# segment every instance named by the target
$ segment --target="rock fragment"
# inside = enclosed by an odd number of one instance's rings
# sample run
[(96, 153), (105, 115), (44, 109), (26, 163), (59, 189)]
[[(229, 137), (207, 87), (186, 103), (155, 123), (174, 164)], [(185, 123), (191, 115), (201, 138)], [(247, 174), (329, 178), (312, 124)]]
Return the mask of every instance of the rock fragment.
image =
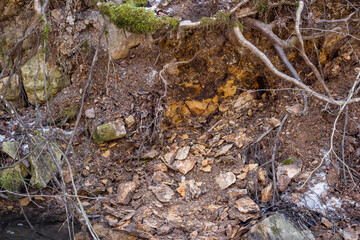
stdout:
[(262, 198), (262, 202), (266, 203), (267, 202), (271, 200), (273, 196), (273, 183), (271, 182), (268, 186), (263, 189), (262, 188), (261, 194)]
[(85, 112), (85, 115), (86, 117), (91, 119), (94, 118), (95, 118), (95, 109), (93, 108), (89, 108), (91, 109), (87, 109)]
[(224, 146), (223, 146), (220, 151), (215, 154), (215, 157), (219, 156), (224, 155), (233, 147), (233, 144), (228, 144)]
[(216, 177), (216, 182), (222, 190), (226, 189), (227, 188), (233, 184), (236, 180), (236, 176), (231, 172), (226, 172), (228, 173), (223, 173)]
[(246, 213), (244, 214), (251, 213), (256, 213), (260, 211), (259, 207), (258, 206), (250, 197), (246, 196), (241, 198), (236, 201), (236, 207), (240, 212), (241, 213)]
[(185, 175), (191, 170), (192, 170), (195, 165), (196, 161), (194, 158), (190, 158), (192, 159), (189, 159), (181, 161), (176, 161), (174, 164), (174, 165), (181, 173)]
[(301, 240), (306, 239), (311, 240), (315, 240), (315, 238), (311, 232), (306, 226), (301, 229), (297, 228), (288, 220), (287, 220), (283, 214), (279, 214), (277, 213), (265, 219), (251, 228), (251, 229), (247, 235), (247, 239), (284, 239)]
[(184, 181), (180, 183), (179, 182), (179, 187), (176, 189), (179, 193), (185, 200), (189, 201), (196, 198), (200, 196), (201, 192), (200, 185), (201, 187), (202, 183), (197, 183), (193, 180), (188, 180), (190, 181)]
[(135, 182), (127, 182), (125, 183), (121, 183), (118, 187), (117, 192), (118, 196), (116, 198), (116, 202), (120, 204), (124, 204), (125, 205), (129, 203), (136, 189), (136, 185)]
[(134, 125), (135, 123), (135, 119), (133, 115), (130, 115), (125, 118), (125, 123), (128, 128)]
[(97, 127), (96, 128), (93, 135), (93, 139), (98, 143), (101, 143), (105, 141), (108, 141), (124, 137), (126, 134), (126, 132), (124, 124), (122, 120), (118, 120), (111, 122), (101, 125)]
[(291, 179), (299, 175), (301, 172), (302, 167), (303, 163), (301, 159), (295, 159), (289, 164), (284, 164), (279, 166), (277, 170), (277, 182), (278, 182), (277, 186), (278, 190), (282, 192), (286, 190), (287, 187), (291, 181)]
[(186, 159), (188, 155), (190, 150), (190, 146), (185, 146), (178, 150), (177, 155), (175, 157), (176, 160), (182, 160)]
[(170, 202), (172, 198), (173, 194), (174, 196), (174, 191), (168, 186), (164, 184), (160, 184), (152, 189), (152, 191), (160, 202)]

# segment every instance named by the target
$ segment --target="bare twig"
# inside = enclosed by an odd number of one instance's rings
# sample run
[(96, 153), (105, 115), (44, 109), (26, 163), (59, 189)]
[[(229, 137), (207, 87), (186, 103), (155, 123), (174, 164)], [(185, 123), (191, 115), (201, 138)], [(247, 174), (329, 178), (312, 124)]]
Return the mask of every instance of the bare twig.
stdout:
[[(345, 139), (347, 127), (348, 111), (348, 106), (346, 106), (345, 111), (345, 118), (344, 123), (343, 134), (341, 144), (341, 153), (343, 162), (345, 162)], [(347, 184), (345, 166), (343, 166), (343, 173), (345, 184)]]
[(300, 44), (300, 54), (304, 60), (305, 62), (311, 69), (314, 73), (316, 77), (324, 89), (326, 93), (331, 100), (334, 100), (320, 73), (313, 63), (310, 60), (306, 54), (305, 51), (303, 39), (299, 29), (301, 18), (301, 14), (303, 10), (304, 6), (304, 2), (303, 1), (299, 1), (299, 5), (297, 10), (296, 13), (296, 17), (295, 28), (296, 34), (299, 40)]
[(352, 17), (353, 16), (358, 12), (354, 11), (353, 13), (349, 14), (346, 18), (340, 19), (329, 20), (325, 19), (315, 19), (315, 22), (318, 23), (337, 23), (348, 22)]
[(272, 204), (274, 204), (276, 199), (274, 199), (279, 197), (279, 194), (277, 188), (276, 172), (275, 163), (275, 159), (277, 151), (277, 147), (281, 131), (284, 124), (288, 116), (288, 114), (286, 114), (284, 118), (283, 118), (279, 127), (277, 133), (273, 149), (272, 154), (271, 161), (272, 165), (273, 181), (273, 195)]

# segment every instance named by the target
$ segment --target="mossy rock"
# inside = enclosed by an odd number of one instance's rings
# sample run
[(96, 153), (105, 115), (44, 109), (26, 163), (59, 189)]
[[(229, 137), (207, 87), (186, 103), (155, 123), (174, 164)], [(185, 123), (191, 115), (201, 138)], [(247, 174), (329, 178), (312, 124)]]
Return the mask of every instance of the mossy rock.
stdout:
[(22, 164), (18, 164), (14, 167), (5, 169), (1, 171), (0, 176), (0, 185), (1, 185), (3, 189), (13, 192), (18, 192), (22, 186), (24, 178), (28, 175), (28, 170)]
[(121, 138), (125, 136), (126, 134), (126, 130), (124, 124), (121, 119), (116, 121), (107, 123), (99, 126), (95, 128), (95, 130), (93, 134), (93, 138), (96, 143), (101, 143), (103, 142)]
[(46, 84), (47, 94), (45, 94), (45, 86), (43, 65), (44, 61), (41, 53), (39, 59), (37, 54), (21, 67), (21, 73), (23, 81), (24, 89), (27, 95), (29, 102), (33, 105), (35, 105), (35, 96), (34, 91), (36, 88), (36, 101), (39, 105), (43, 104), (46, 100), (53, 96), (62, 89), (70, 84), (69, 79), (65, 78), (57, 66), (48, 62), (45, 63)]
[(6, 153), (9, 156), (14, 159), (17, 159), (17, 154), (19, 146), (20, 145), (19, 142), (11, 142), (7, 141), (2, 143), (2, 152)]
[(0, 94), (4, 96), (6, 100), (11, 101), (12, 104), (17, 107), (23, 106), (24, 102), (21, 96), (21, 91), (20, 80), (19, 75), (15, 74), (13, 74), (10, 78), (10, 76), (0, 79)]
[(286, 219), (284, 215), (280, 213), (277, 213), (263, 220), (252, 227), (247, 235), (248, 239), (258, 240), (269, 239), (285, 239), (300, 240), (304, 239), (315, 240), (315, 238), (311, 231), (306, 227), (299, 228), (294, 225), (290, 220)]
[[(41, 189), (46, 187), (48, 183), (53, 177), (55, 175), (59, 172), (58, 166), (61, 167), (63, 162), (62, 157), (62, 152), (58, 149), (57, 144), (53, 142), (49, 142), (40, 136), (34, 137), (35, 147), (31, 147), (30, 149), (32, 153), (29, 157), (29, 160), (31, 164), (31, 177), (30, 184), (33, 186)], [(51, 152), (50, 144), (52, 148), (54, 154), (54, 158)]]

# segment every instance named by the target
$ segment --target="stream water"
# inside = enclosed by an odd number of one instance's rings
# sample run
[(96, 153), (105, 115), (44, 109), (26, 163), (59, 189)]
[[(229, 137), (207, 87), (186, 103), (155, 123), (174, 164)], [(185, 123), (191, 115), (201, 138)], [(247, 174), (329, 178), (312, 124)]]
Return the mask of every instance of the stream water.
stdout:
[[(23, 215), (17, 214), (11, 214), (4, 216), (0, 216), (0, 239), (3, 240), (64, 240), (69, 239), (69, 234), (68, 229), (65, 222), (60, 221), (51, 221), (51, 219), (29, 219), (33, 227), (38, 233), (34, 232), (33, 230), (26, 221)], [(80, 231), (80, 227), (75, 227), (75, 233)]]

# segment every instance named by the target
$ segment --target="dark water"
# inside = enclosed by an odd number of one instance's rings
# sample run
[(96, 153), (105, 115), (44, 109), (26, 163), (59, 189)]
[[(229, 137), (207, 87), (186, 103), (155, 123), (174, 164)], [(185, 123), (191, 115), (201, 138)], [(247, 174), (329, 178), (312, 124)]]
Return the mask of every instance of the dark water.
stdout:
[[(6, 216), (0, 216), (0, 240), (63, 240), (70, 239), (67, 224), (59, 221), (53, 221), (50, 219), (42, 219), (40, 222), (39, 219), (29, 219), (33, 227), (38, 233), (34, 232), (26, 221), (24, 217), (20, 215), (8, 215)], [(79, 231), (79, 227), (75, 228), (75, 233)]]

